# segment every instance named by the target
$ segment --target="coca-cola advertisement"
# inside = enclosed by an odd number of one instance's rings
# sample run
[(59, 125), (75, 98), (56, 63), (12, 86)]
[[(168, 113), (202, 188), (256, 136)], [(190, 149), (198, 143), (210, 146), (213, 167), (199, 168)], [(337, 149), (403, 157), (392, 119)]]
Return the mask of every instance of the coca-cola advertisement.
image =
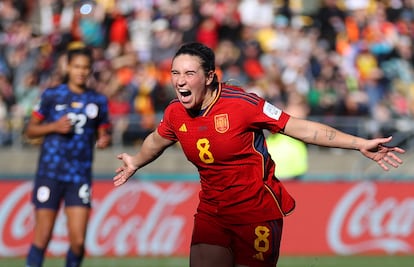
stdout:
[(285, 228), (282, 249), (285, 254), (340, 254), (344, 255), (357, 254), (414, 254), (414, 182), (380, 182), (314, 182), (287, 184), (287, 188), (295, 196), (297, 203), (296, 211), (285, 220)]
[[(93, 187), (93, 208), (90, 220), (86, 242), (86, 252), (90, 255), (184, 255), (188, 255), (194, 213), (197, 205), (199, 186), (198, 182), (139, 182), (131, 181), (126, 185), (115, 188), (111, 181), (96, 181)], [(32, 182), (1, 182), (0, 189), (0, 256), (20, 256), (26, 254), (31, 238), (33, 224), (33, 208), (30, 201), (32, 186)], [(54, 229), (53, 236), (48, 248), (48, 253), (57, 256), (66, 254), (68, 245), (65, 216), (61, 209)]]
[[(414, 254), (414, 182), (303, 182), (297, 181), (284, 183), (296, 200), (297, 204), (296, 211), (285, 219), (281, 253), (286, 255), (339, 254)], [(86, 244), (87, 254), (95, 256), (183, 256), (188, 255), (194, 214), (198, 201), (199, 183), (186, 181), (168, 182), (131, 181), (120, 187), (114, 187), (111, 181), (97, 180), (93, 188), (93, 210), (90, 220)], [(0, 181), (0, 257), (9, 256), (25, 256), (31, 239), (33, 224), (33, 208), (30, 201), (32, 185), (31, 181), (4, 181)], [(53, 238), (48, 248), (48, 253), (55, 256), (65, 255), (68, 245), (65, 216), (62, 211), (58, 217), (54, 230)]]

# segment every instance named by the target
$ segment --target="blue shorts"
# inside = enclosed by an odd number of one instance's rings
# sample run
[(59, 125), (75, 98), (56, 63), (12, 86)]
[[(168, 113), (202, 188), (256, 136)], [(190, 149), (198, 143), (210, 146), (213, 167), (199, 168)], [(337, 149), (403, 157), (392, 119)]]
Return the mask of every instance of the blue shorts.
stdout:
[(91, 207), (91, 185), (84, 183), (79, 183), (67, 182), (51, 179), (35, 179), (34, 186), (32, 194), (32, 202), (35, 206), (36, 209), (43, 208), (58, 210), (60, 206), (60, 204), (64, 199), (65, 206), (76, 206)]

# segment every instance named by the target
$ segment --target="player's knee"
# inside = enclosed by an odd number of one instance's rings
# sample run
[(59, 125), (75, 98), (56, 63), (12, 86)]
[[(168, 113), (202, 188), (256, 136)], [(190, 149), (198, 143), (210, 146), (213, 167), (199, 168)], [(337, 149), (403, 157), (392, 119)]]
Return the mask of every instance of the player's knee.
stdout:
[(33, 241), (34, 245), (39, 248), (44, 249), (48, 246), (48, 242), (49, 243), (51, 238), (51, 234), (47, 232), (37, 232)]
[(73, 252), (77, 254), (79, 254), (84, 250), (84, 246), (85, 240), (83, 237), (78, 237), (80, 238), (73, 238), (70, 243), (70, 246)]

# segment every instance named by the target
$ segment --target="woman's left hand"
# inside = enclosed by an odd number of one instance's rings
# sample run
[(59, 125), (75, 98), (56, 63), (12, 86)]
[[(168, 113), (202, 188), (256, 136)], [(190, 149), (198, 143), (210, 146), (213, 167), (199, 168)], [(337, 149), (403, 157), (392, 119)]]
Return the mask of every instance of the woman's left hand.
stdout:
[(111, 136), (107, 134), (104, 134), (100, 136), (99, 137), (96, 142), (96, 147), (100, 149), (103, 149), (107, 147), (111, 144)]
[(365, 146), (364, 146), (359, 149), (362, 154), (367, 157), (377, 162), (377, 163), (383, 170), (388, 171), (390, 166), (395, 167), (393, 168), (397, 168), (404, 162), (395, 154), (397, 153), (401, 154), (406, 153), (404, 149), (397, 147), (391, 147), (384, 145), (391, 141), (392, 137), (386, 138), (379, 138), (368, 140)]

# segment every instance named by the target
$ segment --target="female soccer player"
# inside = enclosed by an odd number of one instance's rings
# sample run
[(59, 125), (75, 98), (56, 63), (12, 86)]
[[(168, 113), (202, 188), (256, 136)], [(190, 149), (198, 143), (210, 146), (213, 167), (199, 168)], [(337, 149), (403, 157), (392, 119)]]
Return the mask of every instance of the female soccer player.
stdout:
[(105, 148), (110, 144), (110, 136), (107, 130), (109, 126), (107, 98), (86, 86), (87, 80), (91, 72), (92, 54), (88, 48), (82, 48), (67, 51), (67, 82), (55, 88), (46, 89), (41, 97), (40, 104), (35, 109), (26, 129), (25, 133), (27, 137), (32, 138), (44, 137), (33, 190), (32, 201), (35, 207), (35, 221), (33, 241), (27, 257), (27, 267), (41, 267), (44, 259), (44, 255), (52, 235), (52, 232), (61, 201), (64, 200), (70, 246), (66, 258), (66, 266), (76, 267), (80, 266), (84, 253), (84, 244), (91, 205), (91, 170), (94, 147)]
[(163, 118), (156, 130), (145, 139), (139, 152), (134, 156), (124, 153), (117, 156), (124, 163), (117, 170), (113, 179), (115, 187), (124, 184), (138, 169), (155, 160), (168, 147), (179, 141), (186, 156), (198, 169), (201, 181), (200, 202), (195, 216), (190, 253), (190, 267), (231, 267), (235, 266), (264, 267), (274, 267), (278, 261), (283, 221), (283, 217), (292, 212), (295, 206), (295, 202), (274, 174), (275, 165), (267, 151), (263, 129), (269, 130), (274, 133), (280, 132), (308, 143), (323, 146), (358, 150), (365, 156), (377, 162), (384, 170), (388, 170), (389, 166), (396, 167), (403, 162), (395, 153), (404, 153), (402, 148), (384, 146), (391, 138), (380, 138), (369, 140), (346, 134), (326, 125), (293, 117), (254, 94), (247, 93), (241, 89), (219, 82), (215, 72), (215, 55), (211, 49), (199, 43), (190, 43), (182, 46), (174, 56), (171, 69), (172, 81), (177, 97), (167, 107)]

